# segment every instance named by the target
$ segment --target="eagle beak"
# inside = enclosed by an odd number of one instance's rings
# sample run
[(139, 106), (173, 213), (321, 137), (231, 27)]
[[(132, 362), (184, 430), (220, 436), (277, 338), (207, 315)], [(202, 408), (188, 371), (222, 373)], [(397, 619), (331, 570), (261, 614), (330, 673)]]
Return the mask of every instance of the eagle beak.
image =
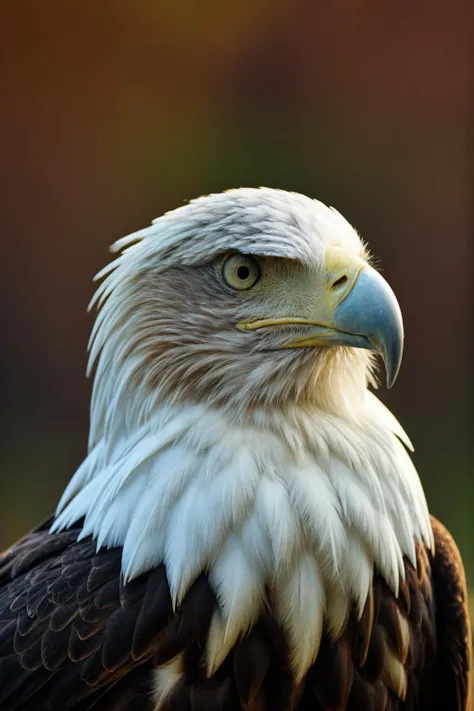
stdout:
[[(366, 264), (358, 268), (354, 280), (349, 268), (347, 276), (347, 282), (343, 280), (342, 291), (347, 284), (345, 292), (333, 311), (330, 327), (327, 332), (327, 340), (322, 339), (321, 343), (358, 347), (378, 352), (383, 358), (386, 371), (387, 387), (391, 388), (395, 381), (401, 365), (404, 342), (404, 330), (402, 316), (398, 302), (391, 288), (384, 278), (370, 266)], [(336, 281), (342, 277), (336, 277)]]
[(404, 335), (402, 315), (396, 298), (390, 286), (380, 274), (360, 258), (339, 248), (329, 248), (326, 253), (326, 274), (327, 278), (322, 291), (318, 293), (308, 318), (292, 317), (267, 319), (239, 324), (246, 330), (253, 330), (267, 326), (288, 325), (299, 325), (311, 327), (306, 336), (286, 343), (282, 348), (296, 348), (320, 346), (349, 346), (378, 352), (384, 360), (388, 387), (392, 387), (400, 367), (403, 353)]

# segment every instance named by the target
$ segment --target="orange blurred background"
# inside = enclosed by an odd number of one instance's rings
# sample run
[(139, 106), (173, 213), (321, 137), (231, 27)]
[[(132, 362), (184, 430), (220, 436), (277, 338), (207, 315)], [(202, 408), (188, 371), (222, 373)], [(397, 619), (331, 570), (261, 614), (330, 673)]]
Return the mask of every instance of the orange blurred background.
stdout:
[(380, 394), (406, 427), (416, 446), (415, 459), (433, 512), (447, 523), (457, 538), (474, 583), (474, 447), (472, 441), (472, 234), (473, 4), (459, 1), (379, 0), (263, 0), (253, 3), (132, 0), (2, 2), (0, 35), (2, 100), (0, 118), (2, 200), (1, 321), (0, 328), (2, 489), (1, 493), (0, 546), (5, 546), (53, 510), (59, 494), (85, 454), (90, 383), (85, 380), (86, 345), (92, 319), (84, 310), (93, 291), (92, 276), (108, 259), (107, 246), (117, 238), (147, 224), (158, 215), (200, 194), (243, 185), (265, 185), (300, 191), (337, 207), (367, 240), (399, 298), (407, 332), (404, 364), (395, 390)]

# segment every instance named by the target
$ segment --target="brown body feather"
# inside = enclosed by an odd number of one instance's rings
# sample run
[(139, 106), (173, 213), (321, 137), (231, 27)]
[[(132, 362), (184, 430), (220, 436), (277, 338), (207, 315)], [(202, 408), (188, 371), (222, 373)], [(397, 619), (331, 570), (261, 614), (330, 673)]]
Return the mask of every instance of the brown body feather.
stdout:
[(471, 643), (463, 567), (456, 547), (446, 528), (432, 518), (436, 549), (434, 557), (419, 546), (416, 571), (407, 561), (406, 574), (397, 600), (378, 574), (361, 620), (352, 614), (338, 640), (325, 633), (317, 660), (299, 687), (292, 682), (284, 638), (271, 613), (271, 590), (268, 594), (268, 611), (236, 646), (215, 674), (207, 680), (203, 668), (203, 653), (210, 621), (217, 603), (205, 576), (198, 578), (178, 611), (173, 612), (165, 571), (162, 565), (123, 586), (120, 576), (121, 548), (96, 552), (92, 540), (76, 541), (80, 528), (49, 536), (47, 523), (24, 538), (0, 558), (0, 711), (65, 710), (152, 711), (154, 668), (180, 655), (181, 677), (162, 707), (163, 711), (344, 711), (442, 711), (466, 711), (469, 707)]

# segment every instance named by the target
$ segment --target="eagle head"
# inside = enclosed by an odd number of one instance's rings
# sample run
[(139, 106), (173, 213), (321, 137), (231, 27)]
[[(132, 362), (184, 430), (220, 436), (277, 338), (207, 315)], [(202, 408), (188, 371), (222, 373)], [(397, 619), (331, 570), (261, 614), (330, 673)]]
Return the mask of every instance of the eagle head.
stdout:
[(216, 405), (238, 416), (252, 408), (311, 403), (338, 412), (364, 393), (371, 376), (371, 352), (380, 352), (385, 362), (388, 386), (394, 382), (400, 365), (403, 346), (403, 322), (394, 293), (378, 272), (370, 266), (366, 249), (354, 229), (337, 211), (302, 195), (269, 189), (239, 189), (200, 198), (157, 219), (151, 227), (116, 243), (113, 248), (122, 254), (99, 275), (106, 277), (94, 300), (102, 308), (91, 338), (90, 369), (97, 361), (96, 394), (105, 407), (110, 406), (107, 395), (117, 402), (121, 388), (126, 391), (120, 405), (127, 408), (138, 398), (141, 406), (154, 407), (158, 401), (199, 402)]

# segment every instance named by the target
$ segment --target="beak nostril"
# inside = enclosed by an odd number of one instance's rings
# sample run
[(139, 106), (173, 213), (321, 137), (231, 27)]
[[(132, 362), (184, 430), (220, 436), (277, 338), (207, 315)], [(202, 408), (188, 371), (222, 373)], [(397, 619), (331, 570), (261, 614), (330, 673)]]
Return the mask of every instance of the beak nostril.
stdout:
[(347, 281), (347, 276), (345, 275), (343, 275), (334, 282), (331, 287), (334, 290), (344, 285)]

